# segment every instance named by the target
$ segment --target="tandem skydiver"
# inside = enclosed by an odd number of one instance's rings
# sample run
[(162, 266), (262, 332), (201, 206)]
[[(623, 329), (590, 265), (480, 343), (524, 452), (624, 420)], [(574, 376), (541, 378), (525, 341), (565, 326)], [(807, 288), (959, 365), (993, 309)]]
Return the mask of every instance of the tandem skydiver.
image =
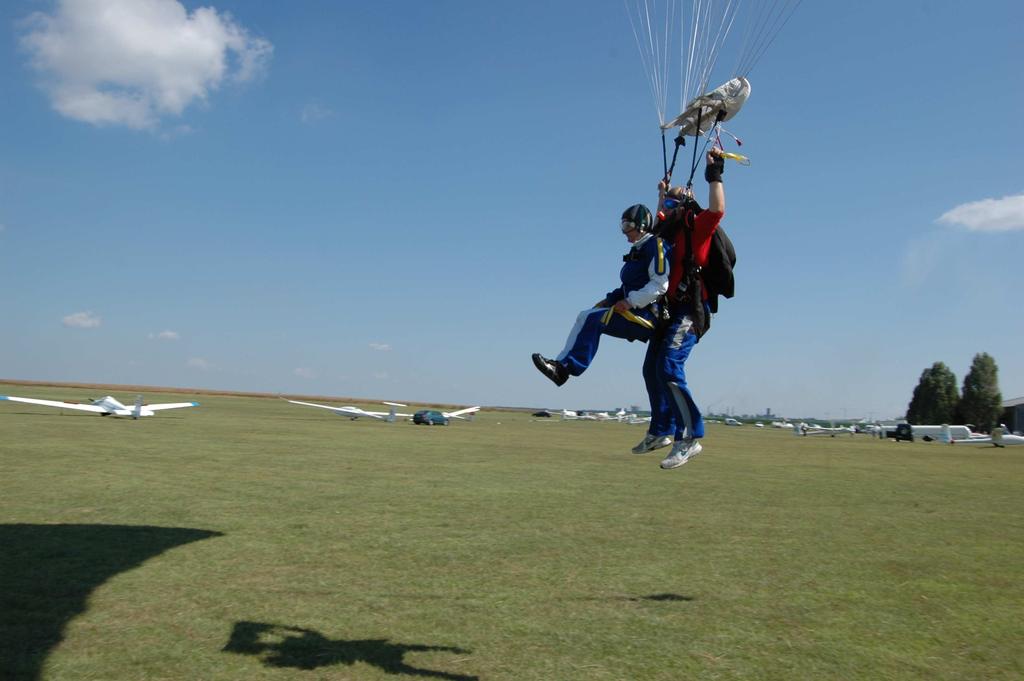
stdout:
[(636, 204), (624, 210), (620, 222), (620, 229), (631, 245), (629, 252), (623, 257), (624, 263), (620, 271), (621, 286), (609, 292), (592, 307), (580, 312), (563, 349), (553, 360), (536, 353), (531, 356), (536, 368), (559, 387), (572, 376), (579, 376), (585, 372), (596, 355), (602, 335), (646, 342), (651, 338), (660, 317), (659, 301), (669, 288), (668, 254), (663, 240), (652, 233), (653, 221), (650, 210), (642, 204)]
[[(648, 435), (638, 448), (647, 443), (660, 445), (671, 434), (673, 449), (660, 465), (663, 470), (677, 468), (702, 451), (700, 440), (705, 434), (702, 416), (686, 382), (684, 366), (693, 348), (710, 325), (710, 310), (703, 272), (708, 263), (714, 236), (725, 212), (725, 197), (722, 179), (724, 160), (716, 148), (706, 156), (705, 179), (709, 185), (708, 209), (702, 209), (689, 192), (678, 187), (669, 189), (662, 200), (658, 232), (671, 248), (670, 280), (665, 305), (667, 322), (661, 325), (649, 344), (644, 364), (644, 377), (651, 395), (652, 419)], [(668, 413), (659, 415), (655, 407), (668, 409)]]

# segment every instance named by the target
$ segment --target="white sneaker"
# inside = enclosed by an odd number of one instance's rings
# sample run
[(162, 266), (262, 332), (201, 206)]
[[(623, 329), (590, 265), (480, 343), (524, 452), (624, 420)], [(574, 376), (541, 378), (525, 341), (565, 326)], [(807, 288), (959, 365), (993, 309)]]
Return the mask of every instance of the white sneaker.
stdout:
[(632, 448), (632, 453), (637, 454), (643, 454), (672, 444), (674, 439), (670, 436), (655, 436), (648, 434), (640, 443)]
[(681, 440), (676, 442), (673, 446), (672, 452), (664, 459), (660, 462), (660, 467), (667, 470), (679, 467), (686, 463), (689, 459), (698, 455), (702, 450), (702, 446), (698, 440)]

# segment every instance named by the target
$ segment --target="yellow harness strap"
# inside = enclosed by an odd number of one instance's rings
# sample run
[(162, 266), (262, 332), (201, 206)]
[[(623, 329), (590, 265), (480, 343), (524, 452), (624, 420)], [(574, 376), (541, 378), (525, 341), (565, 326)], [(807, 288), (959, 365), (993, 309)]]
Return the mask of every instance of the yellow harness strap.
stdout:
[(619, 314), (629, 321), (640, 325), (649, 330), (654, 330), (654, 324), (648, 320), (635, 314), (630, 310), (621, 313), (612, 306), (602, 317), (602, 324), (607, 325), (611, 321), (612, 314), (617, 313)]

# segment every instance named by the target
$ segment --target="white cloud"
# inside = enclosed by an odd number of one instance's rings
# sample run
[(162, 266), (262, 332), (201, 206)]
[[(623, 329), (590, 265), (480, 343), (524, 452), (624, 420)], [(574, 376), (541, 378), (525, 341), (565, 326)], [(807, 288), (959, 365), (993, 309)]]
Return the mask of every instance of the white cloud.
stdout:
[(226, 80), (247, 81), (261, 72), (274, 47), (264, 39), (252, 36), (227, 13), (219, 13), (213, 7), (200, 7), (190, 13), (178, 0), (60, 0), (53, 13), (35, 12), (25, 22), (27, 30), (20, 41), (31, 57), (33, 67), (43, 75), (42, 86), (49, 96), (53, 107), (64, 116), (97, 125), (123, 125), (137, 129), (154, 128), (163, 116), (179, 116), (191, 103), (203, 101)]
[(207, 371), (213, 369), (214, 365), (206, 359), (197, 357), (187, 359), (186, 367)]
[(84, 311), (71, 314), (63, 317), (62, 322), (64, 326), (72, 328), (95, 328), (101, 326), (101, 318), (90, 311)]
[(389, 351), (392, 349), (390, 344), (380, 343), (374, 343), (376, 342), (368, 344), (370, 348), (377, 351)]
[(148, 338), (152, 340), (177, 340), (181, 337), (179, 333), (171, 330), (165, 330), (158, 333), (149, 333)]
[(293, 370), (293, 374), (299, 377), (309, 379), (315, 378), (315, 374), (312, 370), (308, 368), (304, 368), (300, 367)]
[(996, 199), (986, 199), (959, 205), (939, 217), (937, 222), (953, 225), (960, 225), (972, 231), (999, 232), (1024, 229), (1024, 193)]

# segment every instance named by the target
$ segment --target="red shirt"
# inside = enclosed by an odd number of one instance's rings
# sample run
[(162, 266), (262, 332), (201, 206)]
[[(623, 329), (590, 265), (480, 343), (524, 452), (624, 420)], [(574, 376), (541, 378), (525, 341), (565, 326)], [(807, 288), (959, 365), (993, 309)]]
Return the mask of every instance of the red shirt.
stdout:
[[(724, 213), (704, 210), (695, 217), (692, 233), (692, 241), (695, 253), (694, 261), (696, 265), (703, 267), (707, 262), (712, 238), (719, 225)], [(673, 245), (668, 289), (670, 297), (674, 294), (684, 274), (684, 262), (686, 257), (687, 245), (686, 230), (680, 229)], [(706, 289), (702, 298), (707, 299)]]

